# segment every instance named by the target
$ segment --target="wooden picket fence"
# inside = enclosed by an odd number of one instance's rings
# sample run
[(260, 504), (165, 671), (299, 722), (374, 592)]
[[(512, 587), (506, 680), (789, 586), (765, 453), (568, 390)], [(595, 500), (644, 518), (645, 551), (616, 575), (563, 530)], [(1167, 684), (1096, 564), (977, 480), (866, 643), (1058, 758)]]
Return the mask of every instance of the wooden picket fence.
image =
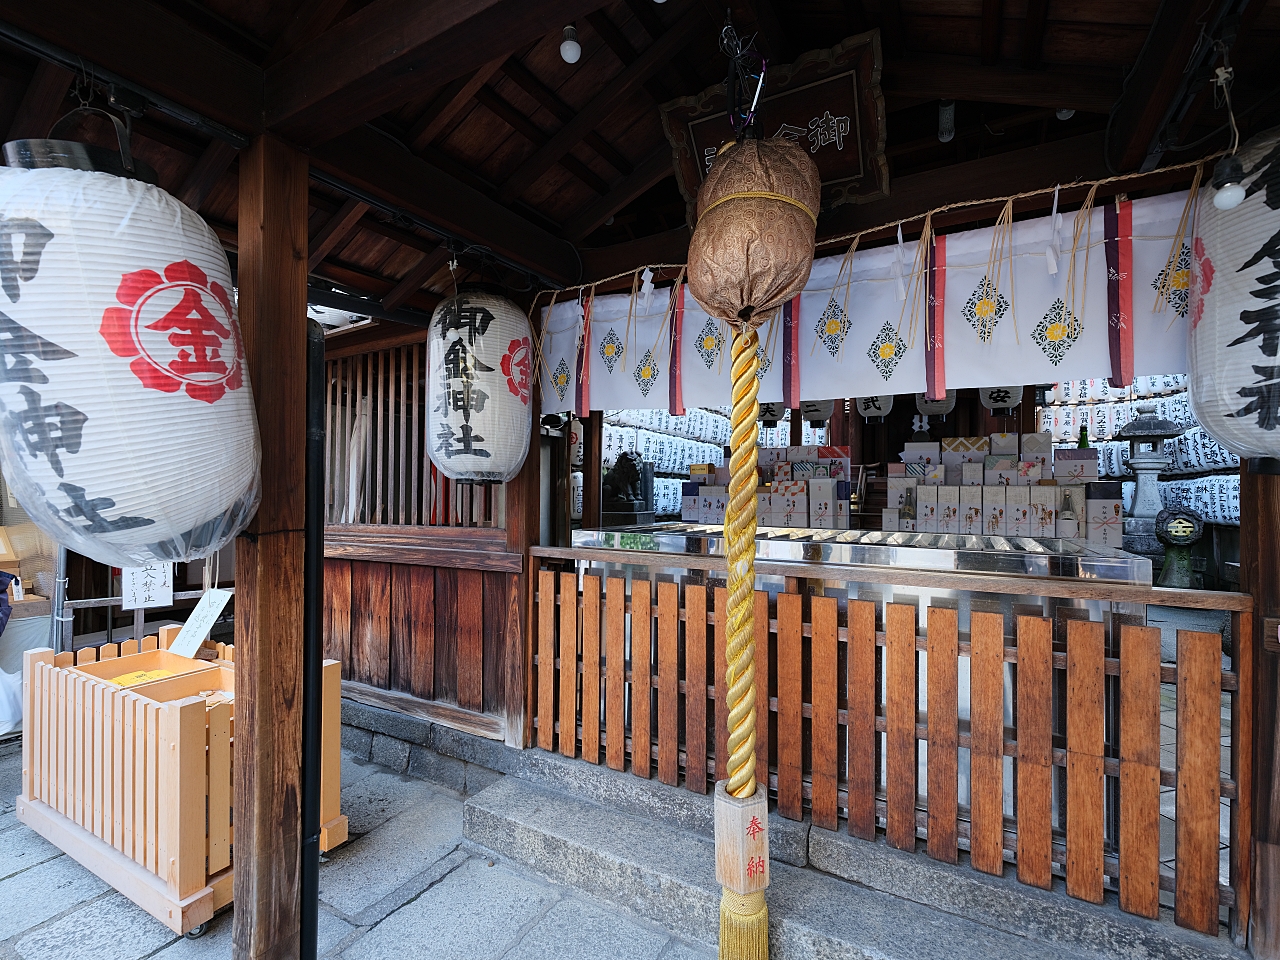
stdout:
[[(798, 820), (808, 811), (814, 826), (874, 840), (880, 830), (889, 845), (954, 863), (965, 849), (972, 869), (998, 875), (1012, 862), (1020, 882), (1048, 889), (1056, 873), (1070, 896), (1100, 904), (1105, 886), (1118, 891), (1122, 911), (1157, 919), (1163, 890), (1173, 897), (1176, 923), (1215, 936), (1225, 907), (1238, 943), (1247, 927), (1250, 882), (1250, 597), (1123, 587), (1118, 600), (1232, 610), (1233, 670), (1222, 670), (1223, 636), (1179, 629), (1176, 664), (1161, 664), (1160, 631), (1113, 613), (1110, 628), (1082, 607), (1026, 605), (984, 613), (976, 600), (963, 633), (957, 609), (941, 599), (924, 608), (921, 634), (915, 604), (818, 595), (801, 596), (797, 580), (788, 580), (788, 592), (756, 592), (757, 780), (767, 784), (781, 816)], [(726, 590), (696, 573), (679, 583), (632, 568), (629, 576), (555, 571), (537, 572), (532, 699), (537, 746), (585, 760), (703, 793), (723, 774), (716, 761), (727, 756), (727, 708), (723, 696)], [(1161, 684), (1177, 686), (1176, 765), (1161, 767)], [(1171, 867), (1160, 860), (1160, 788), (1176, 788), (1176, 858)], [(1219, 800), (1231, 805), (1230, 883), (1219, 883)], [(1231, 776), (1220, 775), (1222, 692), (1231, 696)], [(1012, 592), (1053, 597), (1090, 588), (1024, 580)], [(963, 806), (957, 787), (960, 751), (970, 757), (970, 803)], [(960, 665), (968, 660), (969, 716), (958, 710)], [(919, 745), (927, 745), (925, 784), (918, 783)], [(949, 575), (920, 573), (913, 579), (943, 586)], [(1006, 777), (1015, 802), (1005, 806)]]
[[(179, 934), (207, 922), (232, 896), (234, 832), (233, 818), (234, 669), (229, 646), (226, 660), (198, 661), (172, 655), (152, 638), (126, 643), (123, 654), (112, 645), (78, 651), (74, 657), (39, 648), (24, 654), (23, 777), (18, 818)], [(340, 663), (330, 660), (323, 667), (322, 851), (346, 840), (346, 818), (340, 814)], [(123, 688), (111, 679), (139, 670), (165, 670), (173, 675)]]

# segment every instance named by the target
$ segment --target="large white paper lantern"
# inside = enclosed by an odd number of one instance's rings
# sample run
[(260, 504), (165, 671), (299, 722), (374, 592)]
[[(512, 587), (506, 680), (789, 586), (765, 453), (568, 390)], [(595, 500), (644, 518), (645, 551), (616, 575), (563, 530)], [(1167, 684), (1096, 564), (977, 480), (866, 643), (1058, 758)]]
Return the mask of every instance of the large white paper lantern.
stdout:
[(228, 262), (214, 234), (196, 214), (158, 187), (98, 171), (0, 167), (0, 458), (16, 496), (36, 524), (62, 545), (106, 564), (133, 567), (157, 560), (191, 560), (215, 553), (248, 523), (259, 503), (260, 448)]
[(1190, 284), (1189, 394), (1193, 413), (1206, 430), (1228, 450), (1243, 458), (1280, 458), (1280, 287), (1274, 279), (1280, 268), (1280, 131), (1278, 127), (1251, 140), (1238, 154), (1244, 171), (1245, 200), (1233, 209), (1219, 210), (1213, 203), (1214, 188), (1206, 188), (1199, 199), (1192, 248)]
[(461, 481), (509, 481), (517, 475), (527, 455), (531, 430), (531, 389), (534, 360), (529, 323), (523, 311), (499, 294), (483, 289), (466, 289), (438, 305), (432, 319), (429, 336), (427, 444), (431, 461), (449, 478)]

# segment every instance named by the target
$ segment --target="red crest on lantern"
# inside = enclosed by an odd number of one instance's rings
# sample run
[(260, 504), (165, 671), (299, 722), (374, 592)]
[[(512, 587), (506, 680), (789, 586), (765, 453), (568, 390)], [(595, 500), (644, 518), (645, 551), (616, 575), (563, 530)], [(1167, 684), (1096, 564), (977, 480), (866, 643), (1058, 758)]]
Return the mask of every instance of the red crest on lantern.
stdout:
[(192, 262), (184, 260), (165, 266), (163, 276), (148, 268), (123, 275), (116, 294), (123, 307), (110, 307), (104, 312), (100, 332), (115, 355), (132, 360), (129, 368), (145, 387), (169, 393), (184, 389), (191, 398), (212, 404), (243, 384), (242, 366), (243, 350), (232, 322), (233, 310), (227, 291)]
[(518, 397), (523, 404), (528, 404), (530, 396), (530, 374), (531, 370), (530, 351), (530, 341), (528, 337), (511, 340), (507, 351), (501, 359), (501, 369), (507, 380), (507, 386), (512, 395)]

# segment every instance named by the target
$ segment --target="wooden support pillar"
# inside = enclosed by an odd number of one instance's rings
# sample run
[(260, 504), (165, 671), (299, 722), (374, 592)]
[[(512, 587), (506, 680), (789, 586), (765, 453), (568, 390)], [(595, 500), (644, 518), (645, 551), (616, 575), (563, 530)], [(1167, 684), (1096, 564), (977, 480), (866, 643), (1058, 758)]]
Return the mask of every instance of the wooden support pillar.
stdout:
[(1268, 960), (1280, 960), (1280, 752), (1280, 711), (1277, 707), (1280, 684), (1280, 648), (1277, 644), (1275, 618), (1280, 618), (1280, 555), (1275, 548), (1280, 539), (1280, 476), (1253, 474), (1242, 468), (1240, 505), (1241, 513), (1240, 560), (1241, 587), (1255, 598), (1250, 641), (1254, 644), (1253, 755), (1254, 765), (1252, 819), (1254, 873), (1251, 946), (1255, 957)]
[(603, 411), (592, 411), (584, 424), (584, 504), (582, 522), (582, 528), (587, 529), (599, 527), (602, 521), (602, 497)]
[(523, 555), (523, 578), (513, 575), (510, 580), (507, 612), (502, 633), (502, 694), (505, 717), (505, 743), (520, 750), (529, 745), (532, 732), (532, 698), (526, 688), (527, 678), (532, 676), (533, 622), (534, 612), (528, 585), (536, 576), (537, 565), (528, 554), (528, 548), (539, 542), (541, 505), (540, 400), (539, 391), (533, 391), (530, 401), (533, 406), (529, 452), (520, 472), (506, 486), (505, 525), (508, 550)]
[(304, 477), (306, 357), (307, 195), (308, 166), (304, 155), (268, 136), (261, 136), (241, 153), (239, 169), (239, 317), (257, 410), (262, 452), (262, 500), (251, 529), (236, 540), (236, 619), (235, 856), (233, 950), (234, 960), (283, 960), (299, 956)]

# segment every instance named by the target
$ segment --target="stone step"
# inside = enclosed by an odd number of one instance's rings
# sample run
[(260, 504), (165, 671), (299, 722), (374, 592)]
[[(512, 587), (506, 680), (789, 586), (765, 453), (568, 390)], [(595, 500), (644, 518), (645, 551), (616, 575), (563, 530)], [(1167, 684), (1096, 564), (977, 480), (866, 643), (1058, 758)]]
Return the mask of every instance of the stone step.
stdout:
[[(835, 956), (897, 958), (956, 957), (989, 960), (993, 957), (1061, 958), (1120, 955), (1165, 960), (1248, 960), (1224, 937), (1210, 938), (1176, 927), (1169, 918), (1155, 923), (1121, 913), (1113, 901), (1097, 906), (1069, 899), (1059, 890), (1043, 891), (1020, 884), (1012, 877), (987, 877), (964, 865), (941, 864), (928, 858), (770, 815), (773, 878), (769, 891), (772, 955), (777, 960)], [(720, 889), (715, 881), (710, 797), (536, 750), (527, 750), (512, 774), (469, 800), (464, 809), (464, 836), (471, 842), (548, 875), (556, 881), (617, 904), (690, 940), (716, 944)]]

